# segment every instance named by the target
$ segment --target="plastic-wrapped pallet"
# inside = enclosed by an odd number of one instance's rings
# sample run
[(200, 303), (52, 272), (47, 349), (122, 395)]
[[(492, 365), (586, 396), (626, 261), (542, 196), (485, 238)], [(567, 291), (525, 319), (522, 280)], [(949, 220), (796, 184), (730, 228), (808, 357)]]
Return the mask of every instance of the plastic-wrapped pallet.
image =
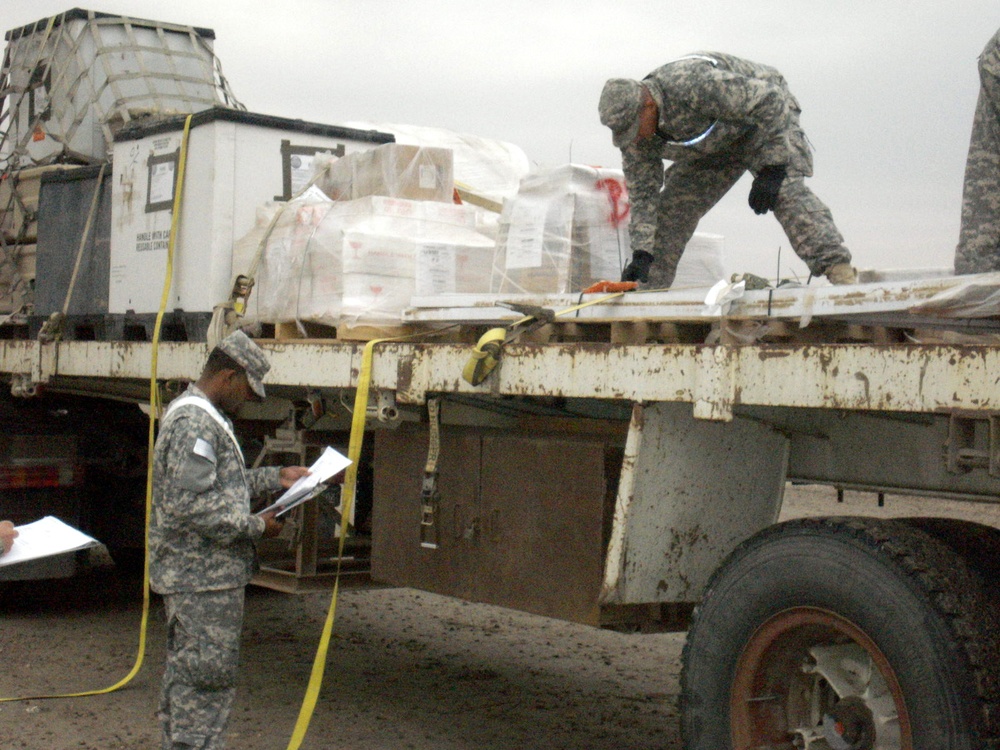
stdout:
[(304, 320), (336, 325), (340, 317), (342, 293), (341, 234), (338, 227), (324, 222), (334, 203), (314, 190), (298, 200), (287, 203), (268, 203), (258, 208), (256, 226), (235, 244), (233, 256), (233, 273), (253, 276), (255, 281), (254, 291), (250, 298), (247, 317), (261, 322), (274, 323)]
[(578, 291), (601, 279), (617, 279), (624, 261), (630, 256), (628, 233), (629, 208), (622, 171), (570, 164), (530, 175), (522, 180), (518, 194), (505, 204), (501, 219), (494, 270), (493, 290), (497, 292), (568, 293)]
[(498, 204), (516, 195), (520, 180), (530, 172), (530, 163), (527, 156), (521, 148), (511, 143), (446, 129), (395, 123), (356, 121), (342, 123), (347, 127), (391, 133), (395, 136), (396, 143), (425, 147), (435, 147), (446, 148), (453, 153), (455, 187), (467, 187), (474, 193)]
[(452, 153), (455, 188), (465, 203), (476, 206), (478, 231), (495, 239), (498, 235), (499, 212), (503, 202), (517, 195), (520, 180), (530, 172), (530, 163), (527, 156), (521, 148), (511, 143), (466, 133), (460, 133), (446, 129), (395, 123), (352, 121), (342, 125), (363, 130), (372, 130), (394, 134), (397, 143), (414, 146), (444, 148)]
[(338, 158), (327, 155), (318, 155), (313, 167), (319, 175), (316, 185), (333, 200), (350, 200), (370, 196), (382, 196), (429, 201), (454, 202), (453, 154), (449, 149), (389, 143), (364, 152), (357, 152)]
[(273, 224), (262, 251), (247, 315), (252, 320), (269, 323), (309, 321), (332, 325), (382, 325), (398, 323), (413, 295), (489, 292), (494, 241), (476, 231), (476, 214), (470, 207), (429, 201), (415, 201), (374, 196), (351, 201), (331, 202), (308, 197), (261, 211), (256, 229), (238, 242), (234, 252), (234, 269), (246, 274), (272, 220)]

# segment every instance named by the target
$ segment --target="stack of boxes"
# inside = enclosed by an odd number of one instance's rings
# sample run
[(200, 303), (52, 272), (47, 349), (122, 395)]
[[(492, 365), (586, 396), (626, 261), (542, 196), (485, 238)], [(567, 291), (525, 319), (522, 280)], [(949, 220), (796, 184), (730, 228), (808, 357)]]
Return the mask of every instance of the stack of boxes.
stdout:
[(494, 268), (493, 291), (504, 293), (576, 293), (599, 280), (617, 280), (624, 264), (630, 256), (628, 232), (629, 208), (622, 172), (570, 164), (530, 175), (522, 180), (517, 197), (506, 203), (502, 214)]
[[(481, 208), (454, 203), (452, 152), (447, 149), (388, 143), (376, 148), (343, 156), (316, 155), (314, 186), (290, 203), (270, 204), (260, 215), (256, 229), (236, 244), (233, 261), (234, 273), (246, 274), (255, 267), (255, 285), (246, 316), (262, 323), (315, 322), (337, 327), (398, 324), (415, 297), (427, 298), (450, 294), (574, 294), (600, 280), (617, 280), (631, 255), (628, 231), (630, 209), (622, 172), (570, 164), (524, 177), (517, 195), (504, 203), (497, 232), (485, 231)], [(721, 237), (697, 236), (687, 254), (695, 265), (687, 277), (683, 261), (680, 276), (708, 287), (721, 276)]]
[(333, 200), (343, 201), (372, 196), (385, 196), (417, 201), (453, 202), (454, 185), (452, 152), (448, 149), (391, 143), (365, 152), (359, 152), (343, 158), (320, 154), (314, 166), (317, 171), (316, 185)]
[(454, 184), (451, 150), (395, 144), (388, 144), (337, 159), (317, 158), (317, 190), (262, 213), (254, 231), (235, 246), (233, 268), (238, 272), (249, 270), (257, 253), (260, 258), (247, 317), (267, 323), (306, 321), (335, 326), (396, 324), (413, 296), (489, 291), (495, 240), (477, 230), (476, 208), (453, 203)]

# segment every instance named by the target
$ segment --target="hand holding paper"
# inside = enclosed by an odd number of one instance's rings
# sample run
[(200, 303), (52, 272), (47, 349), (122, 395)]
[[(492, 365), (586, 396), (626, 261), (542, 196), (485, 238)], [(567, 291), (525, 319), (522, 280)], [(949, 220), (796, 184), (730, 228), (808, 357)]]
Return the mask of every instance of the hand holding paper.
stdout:
[(352, 462), (342, 454), (328, 446), (314, 463), (309, 467), (310, 473), (301, 477), (282, 495), (272, 504), (258, 513), (257, 515), (272, 511), (279, 516), (300, 504), (316, 496), (326, 488), (326, 482), (344, 469)]
[(47, 516), (35, 522), (16, 527), (18, 533), (9, 552), (0, 558), (0, 567), (95, 546), (99, 544), (96, 540), (52, 516)]

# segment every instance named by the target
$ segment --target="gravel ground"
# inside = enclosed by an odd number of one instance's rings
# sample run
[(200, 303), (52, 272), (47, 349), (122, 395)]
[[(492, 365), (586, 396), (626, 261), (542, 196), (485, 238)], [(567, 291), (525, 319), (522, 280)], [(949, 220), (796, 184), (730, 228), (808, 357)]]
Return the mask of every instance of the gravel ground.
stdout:
[[(675, 750), (680, 747), (677, 701), (683, 634), (623, 635), (403, 588), (342, 591), (322, 691), (303, 749), (509, 750), (513, 748)], [(127, 675), (136, 658), (142, 605), (140, 585), (120, 578), (112, 566), (98, 566), (69, 581), (7, 584), (0, 591), (0, 697), (74, 692), (108, 687)], [(229, 747), (235, 750), (273, 750), (287, 747), (301, 704), (330, 596), (292, 596), (250, 587), (238, 695), (230, 726)], [(14, 750), (142, 750), (158, 746), (155, 713), (163, 653), (162, 603), (152, 598), (145, 663), (130, 684), (107, 695), (0, 703), (0, 748)], [(878, 508), (873, 495), (848, 494), (845, 504), (837, 504), (825, 488), (792, 488), (784, 514), (956, 515), (1000, 525), (1000, 508), (889, 497), (885, 508)]]

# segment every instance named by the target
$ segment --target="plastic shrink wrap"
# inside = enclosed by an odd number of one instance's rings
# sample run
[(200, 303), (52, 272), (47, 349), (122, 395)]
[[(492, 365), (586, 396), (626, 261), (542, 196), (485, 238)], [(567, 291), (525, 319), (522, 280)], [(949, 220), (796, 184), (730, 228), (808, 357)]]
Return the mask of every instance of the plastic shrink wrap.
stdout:
[(476, 195), (499, 204), (517, 194), (520, 182), (530, 171), (530, 162), (522, 149), (511, 143), (443, 129), (403, 124), (360, 122), (343, 123), (348, 127), (392, 133), (398, 144), (447, 149), (453, 156), (453, 170), (455, 185), (461, 190), (467, 189)]
[[(564, 166), (532, 174), (523, 179), (518, 194), (506, 202), (500, 220), (492, 291), (502, 293), (575, 293), (600, 280), (618, 280), (631, 255), (628, 230), (630, 205), (622, 171), (573, 165)], [(723, 250), (724, 238), (720, 235), (696, 232), (685, 248), (672, 288), (709, 288), (724, 276)]]
[(335, 227), (323, 223), (333, 204), (317, 191), (309, 191), (299, 199), (286, 203), (268, 203), (258, 208), (256, 224), (252, 230), (234, 245), (233, 272), (253, 276), (255, 283), (246, 314), (251, 320), (272, 323), (306, 320), (336, 324), (340, 314), (342, 275), (340, 244), (341, 236)]
[(570, 164), (532, 174), (522, 180), (517, 195), (505, 203), (501, 217), (494, 270), (493, 290), (502, 293), (573, 293), (603, 279), (618, 279), (623, 264), (630, 255), (628, 233), (629, 206), (622, 171)]
[(910, 308), (910, 312), (915, 314), (945, 318), (974, 318), (995, 317), (1000, 315), (1000, 272), (955, 277), (962, 282)]
[(494, 241), (476, 230), (476, 213), (468, 206), (372, 196), (350, 201), (333, 202), (309, 193), (289, 204), (271, 204), (260, 209), (256, 228), (238, 242), (234, 250), (234, 268), (246, 274), (259, 251), (254, 290), (245, 315), (251, 320), (267, 323), (307, 321), (331, 325), (382, 325), (398, 323), (413, 294), (428, 295), (459, 292), (480, 293), (489, 292)]
[(0, 247), (0, 317), (19, 312), (33, 302), (33, 284), (35, 276), (36, 245), (23, 245)]
[(724, 236), (717, 234), (696, 232), (686, 246), (678, 265), (674, 281), (670, 288), (676, 290), (709, 288), (726, 277), (724, 265)]
[(355, 121), (343, 124), (348, 127), (392, 133), (397, 143), (426, 148), (445, 148), (452, 154), (454, 186), (464, 202), (475, 208), (478, 231), (497, 239), (499, 214), (504, 201), (516, 196), (521, 180), (532, 170), (527, 156), (521, 148), (511, 143), (466, 133), (460, 133), (446, 129), (406, 124)]
[(318, 176), (315, 184), (333, 200), (350, 200), (370, 196), (382, 196), (429, 201), (453, 202), (454, 186), (452, 152), (446, 149), (389, 143), (364, 152), (357, 152), (338, 158), (331, 155), (317, 155), (314, 166)]

